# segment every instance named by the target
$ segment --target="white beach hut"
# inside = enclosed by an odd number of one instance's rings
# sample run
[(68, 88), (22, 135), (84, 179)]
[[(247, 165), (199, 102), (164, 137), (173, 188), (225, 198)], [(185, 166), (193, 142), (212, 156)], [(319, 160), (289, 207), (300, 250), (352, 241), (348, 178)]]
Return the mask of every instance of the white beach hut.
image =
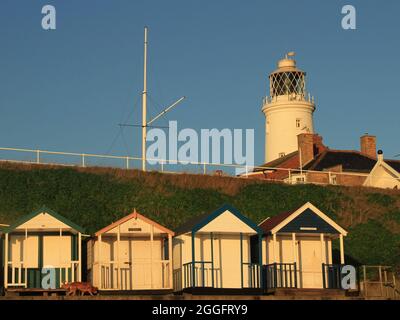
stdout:
[(69, 220), (50, 209), (43, 207), (42, 208), (23, 217), (11, 225), (0, 229), (1, 248), (3, 253), (2, 266), (2, 284), (6, 291), (38, 291), (52, 289), (59, 289), (63, 282), (81, 281), (82, 273), (82, 239), (83, 229)]
[(253, 222), (230, 205), (226, 205), (211, 213), (203, 215), (192, 219), (177, 229), (177, 235), (174, 239), (173, 245), (174, 263), (174, 288), (175, 292), (208, 293), (236, 293), (261, 292), (261, 275), (260, 271), (261, 259), (261, 245), (259, 245), (260, 251), (252, 255), (251, 248), (251, 239), (255, 236), (257, 241), (261, 243), (262, 230)]
[(175, 233), (152, 220), (140, 214), (135, 211), (134, 212), (95, 233), (95, 237), (88, 241), (87, 247), (88, 257), (87, 262), (89, 280), (102, 291), (135, 291), (139, 292), (172, 291), (172, 238)]

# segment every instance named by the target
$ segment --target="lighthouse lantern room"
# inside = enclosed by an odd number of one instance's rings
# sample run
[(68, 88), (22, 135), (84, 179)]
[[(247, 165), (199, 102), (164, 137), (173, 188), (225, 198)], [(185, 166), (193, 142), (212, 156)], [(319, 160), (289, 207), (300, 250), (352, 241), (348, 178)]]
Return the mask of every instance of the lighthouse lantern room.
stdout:
[(263, 103), (262, 110), (266, 118), (265, 135), (265, 163), (269, 162), (297, 150), (297, 136), (302, 133), (314, 133), (313, 122), (313, 113), (315, 109), (314, 98), (307, 94), (306, 89), (306, 73), (296, 67), (296, 62), (294, 59), (295, 52), (289, 52), (285, 57), (278, 62), (278, 69), (271, 73), (269, 77), (270, 85), (270, 95), (264, 98)]

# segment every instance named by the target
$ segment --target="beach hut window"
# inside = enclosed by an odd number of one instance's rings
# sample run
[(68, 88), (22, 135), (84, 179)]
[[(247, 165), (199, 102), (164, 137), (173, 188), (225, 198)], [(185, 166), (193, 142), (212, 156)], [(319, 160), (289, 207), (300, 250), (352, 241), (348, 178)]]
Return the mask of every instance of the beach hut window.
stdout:
[(258, 263), (259, 261), (259, 241), (258, 236), (252, 236), (250, 239), (250, 249), (251, 257), (250, 255), (251, 263)]
[(164, 256), (164, 260), (169, 260), (169, 243), (167, 238), (163, 243), (163, 250)]

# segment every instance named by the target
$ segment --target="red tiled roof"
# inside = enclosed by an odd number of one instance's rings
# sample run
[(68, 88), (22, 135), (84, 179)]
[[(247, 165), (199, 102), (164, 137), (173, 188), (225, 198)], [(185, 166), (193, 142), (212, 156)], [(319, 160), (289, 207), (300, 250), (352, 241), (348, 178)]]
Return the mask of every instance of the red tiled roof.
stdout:
[(266, 233), (270, 232), (272, 229), (278, 225), (296, 211), (299, 209), (295, 209), (295, 210), (284, 212), (283, 212), (268, 219), (263, 221), (264, 222), (260, 223), (259, 227)]
[(289, 161), (295, 158), (298, 158), (298, 151), (294, 151), (294, 152), (288, 154), (284, 156), (271, 161), (262, 165), (254, 170), (255, 172), (259, 171), (263, 171), (266, 170), (261, 167), (269, 168), (286, 167), (288, 167), (284, 165)]

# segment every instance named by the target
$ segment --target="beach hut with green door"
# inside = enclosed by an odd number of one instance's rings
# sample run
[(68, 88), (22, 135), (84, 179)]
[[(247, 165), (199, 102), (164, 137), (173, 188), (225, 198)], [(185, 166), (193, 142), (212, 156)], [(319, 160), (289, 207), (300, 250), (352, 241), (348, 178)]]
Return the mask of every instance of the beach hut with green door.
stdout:
[(82, 281), (82, 236), (84, 229), (50, 209), (43, 207), (25, 216), (9, 226), (3, 226), (0, 230), (1, 247), (3, 255), (2, 266), (1, 286), (7, 291), (20, 291), (38, 289), (49, 289), (49, 285), (55, 289), (60, 288), (62, 283), (67, 282)]

